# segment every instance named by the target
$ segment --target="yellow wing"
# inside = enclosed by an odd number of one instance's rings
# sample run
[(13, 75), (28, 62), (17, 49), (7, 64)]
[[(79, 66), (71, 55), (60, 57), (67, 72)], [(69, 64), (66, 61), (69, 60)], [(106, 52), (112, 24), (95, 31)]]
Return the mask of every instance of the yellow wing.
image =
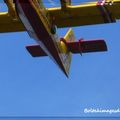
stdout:
[(0, 12), (0, 33), (8, 32), (12, 32), (25, 31), (25, 29), (22, 23), (18, 17), (16, 12), (15, 7), (12, 1), (13, 0), (4, 0), (7, 4), (8, 8), (8, 12)]
[(25, 29), (22, 23), (19, 19), (15, 19), (9, 15), (10, 14), (6, 12), (2, 12), (1, 14), (0, 12), (0, 33), (8, 32), (12, 32), (25, 31)]
[[(100, 9), (101, 9), (100, 6), (97, 5), (97, 2), (87, 2), (87, 3), (79, 5), (74, 6), (68, 5), (64, 10), (60, 8), (49, 8), (48, 10), (52, 18), (54, 18), (54, 22), (57, 26), (58, 27), (67, 27), (76, 26), (89, 25), (96, 24), (107, 23), (107, 20), (105, 23), (106, 15), (104, 15)], [(105, 5), (104, 6), (111, 18), (111, 19), (115, 20), (116, 19), (120, 19), (120, 0), (112, 0), (113, 4), (111, 6), (109, 3)], [(104, 13), (104, 10), (103, 11)]]
[[(47, 10), (49, 14), (49, 16), (53, 24), (54, 23), (58, 28), (67, 27), (77, 26), (88, 25), (99, 24), (106, 23), (110, 22), (108, 18), (105, 18), (110, 16), (112, 21), (111, 22), (114, 22), (116, 19), (120, 19), (120, 0), (112, 0), (113, 4), (111, 5), (108, 4), (104, 5), (105, 9), (107, 9), (108, 15), (109, 16), (102, 14), (102, 12), (103, 11), (104, 13), (104, 9), (101, 11), (100, 9), (101, 9), (97, 4), (97, 2), (88, 2), (84, 4), (73, 6), (71, 4), (71, 0), (61, 0), (61, 7), (57, 8), (48, 8)], [(8, 12), (1, 12), (0, 15), (0, 32), (13, 32), (26, 31), (24, 26), (17, 15), (14, 4), (13, 4), (12, 0), (4, 0), (7, 4), (8, 8)], [(107, 0), (109, 1), (111, 0)], [(106, 19), (106, 21), (104, 20)]]

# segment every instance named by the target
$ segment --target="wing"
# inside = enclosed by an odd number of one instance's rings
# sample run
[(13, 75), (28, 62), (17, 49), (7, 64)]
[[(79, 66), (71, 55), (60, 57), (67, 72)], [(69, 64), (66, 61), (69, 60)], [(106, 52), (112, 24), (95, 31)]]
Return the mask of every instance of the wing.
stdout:
[(12, 32), (25, 31), (25, 29), (22, 23), (18, 17), (16, 13), (14, 5), (12, 1), (10, 0), (4, 0), (7, 4), (8, 8), (8, 12), (0, 12), (0, 31), (1, 33), (8, 32)]
[(91, 2), (79, 5), (74, 6), (68, 5), (65, 9), (57, 8), (49, 8), (48, 11), (53, 19), (55, 24), (56, 24), (58, 28), (65, 27), (77, 26), (88, 25), (99, 24), (106, 23), (115, 22), (116, 19), (120, 19), (120, 0), (113, 0), (113, 4), (111, 5), (108, 3), (107, 2), (104, 6), (102, 5), (98, 5), (98, 2)]
[(2, 12), (1, 14), (0, 12), (0, 33), (9, 32), (14, 32), (25, 31), (25, 29), (23, 25), (19, 19), (15, 19), (9, 15), (10, 14), (6, 12)]

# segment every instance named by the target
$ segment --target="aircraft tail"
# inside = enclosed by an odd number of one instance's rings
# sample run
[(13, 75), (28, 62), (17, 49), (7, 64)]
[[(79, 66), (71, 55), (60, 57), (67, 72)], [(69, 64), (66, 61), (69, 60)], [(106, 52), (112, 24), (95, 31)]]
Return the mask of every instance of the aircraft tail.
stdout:
[(88, 40), (88, 41), (81, 39), (78, 41), (74, 41), (76, 40), (73, 32), (72, 29), (69, 29), (69, 30), (65, 36), (64, 37), (63, 39), (62, 37), (60, 41), (62, 50), (63, 57), (63, 61), (64, 67), (66, 72), (64, 73), (67, 73), (68, 76), (69, 72), (72, 57), (72, 53), (75, 54), (77, 53), (82, 55), (82, 53), (97, 52), (102, 52), (107, 51), (107, 46), (104, 40), (103, 39), (95, 40)]
[(72, 29), (69, 29), (65, 36), (63, 37), (65, 38), (61, 38), (60, 43), (61, 48), (62, 50), (61, 49), (62, 53), (62, 60), (67, 76), (69, 73), (71, 63), (72, 55), (72, 54), (69, 50), (69, 49), (65, 43), (70, 42), (74, 42), (75, 41), (75, 37)]
[[(72, 57), (72, 53), (75, 54), (81, 54), (82, 56), (82, 53), (97, 52), (102, 52), (107, 51), (107, 46), (104, 40), (103, 39), (93, 40), (87, 40), (81, 39), (78, 41), (74, 41), (76, 40), (73, 32), (72, 29), (69, 29), (65, 36), (63, 38), (62, 37), (58, 43), (59, 50), (59, 54), (61, 59), (60, 66), (62, 70), (68, 78), (71, 62)], [(31, 46), (26, 46), (27, 49), (30, 54), (34, 57), (39, 57), (48, 56), (42, 49), (39, 45), (29, 45)]]
[[(58, 46), (60, 51), (59, 55), (60, 53), (62, 63), (63, 65), (63, 71), (68, 78), (70, 66), (72, 57), (72, 54), (69, 49), (66, 43), (69, 42), (73, 42), (75, 41), (75, 37), (72, 29), (69, 29), (65, 36), (59, 40), (61, 41), (58, 42)], [(31, 46), (26, 46), (27, 51), (32, 55), (30, 56), (37, 57), (43, 57), (48, 55), (43, 51), (39, 45), (29, 45)]]

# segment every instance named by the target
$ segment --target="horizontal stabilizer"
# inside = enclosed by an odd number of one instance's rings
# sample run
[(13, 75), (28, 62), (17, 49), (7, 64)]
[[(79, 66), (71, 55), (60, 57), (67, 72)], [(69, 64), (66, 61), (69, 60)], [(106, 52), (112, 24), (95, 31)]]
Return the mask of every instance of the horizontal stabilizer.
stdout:
[(107, 51), (107, 47), (105, 41), (103, 40), (91, 40), (87, 41), (81, 40), (80, 41), (72, 42), (67, 42), (66, 44), (70, 52), (71, 51), (73, 53), (83, 53), (94, 52), (98, 52)]
[(26, 48), (31, 55), (31, 56), (36, 57), (47, 56), (47, 55), (42, 49), (39, 45), (33, 45), (29, 46), (26, 46)]
[[(69, 51), (75, 54), (77, 53), (81, 53), (96, 52), (100, 52), (107, 51), (107, 47), (105, 41), (103, 40), (95, 40), (83, 41), (85, 40), (75, 41), (76, 42), (72, 41), (71, 42), (69, 41), (70, 42), (66, 41), (65, 42), (62, 38), (63, 43), (64, 41), (66, 45)], [(31, 55), (31, 56), (36, 57), (48, 56), (42, 49), (39, 45), (32, 45), (30, 46), (26, 46), (26, 48)]]
[(81, 42), (82, 53), (93, 52), (98, 52), (107, 51), (107, 46), (104, 40), (96, 40), (92, 41), (81, 41), (80, 44)]

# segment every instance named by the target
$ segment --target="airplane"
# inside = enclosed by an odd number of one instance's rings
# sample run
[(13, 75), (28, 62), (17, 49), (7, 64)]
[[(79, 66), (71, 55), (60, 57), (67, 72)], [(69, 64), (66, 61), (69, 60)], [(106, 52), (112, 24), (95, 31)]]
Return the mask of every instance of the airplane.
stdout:
[[(72, 0), (60, 0), (60, 2), (61, 6), (59, 7), (50, 8), (46, 8), (43, 1), (41, 0), (4, 0), (8, 8), (8, 12), (1, 12), (0, 15), (0, 33), (13, 32), (18, 32), (27, 31), (30, 37), (34, 39), (35, 40), (37, 44), (36, 45), (32, 45), (26, 46), (27, 51), (34, 57), (41, 57), (48, 56), (54, 61), (67, 77), (69, 76), (69, 72), (72, 55), (73, 54), (78, 54), (82, 55), (82, 53), (96, 52), (100, 52), (107, 51), (107, 46), (104, 40), (103, 39), (93, 40), (87, 40), (81, 39), (77, 41), (76, 40), (75, 36), (71, 27), (89, 25), (99, 24), (112, 23), (116, 22), (117, 19), (120, 19), (120, 0), (101, 0), (93, 2), (89, 2), (83, 3), (79, 5), (72, 5)], [(70, 28), (64, 37), (59, 38), (56, 31), (57, 28), (63, 28), (65, 27), (70, 27)]]

